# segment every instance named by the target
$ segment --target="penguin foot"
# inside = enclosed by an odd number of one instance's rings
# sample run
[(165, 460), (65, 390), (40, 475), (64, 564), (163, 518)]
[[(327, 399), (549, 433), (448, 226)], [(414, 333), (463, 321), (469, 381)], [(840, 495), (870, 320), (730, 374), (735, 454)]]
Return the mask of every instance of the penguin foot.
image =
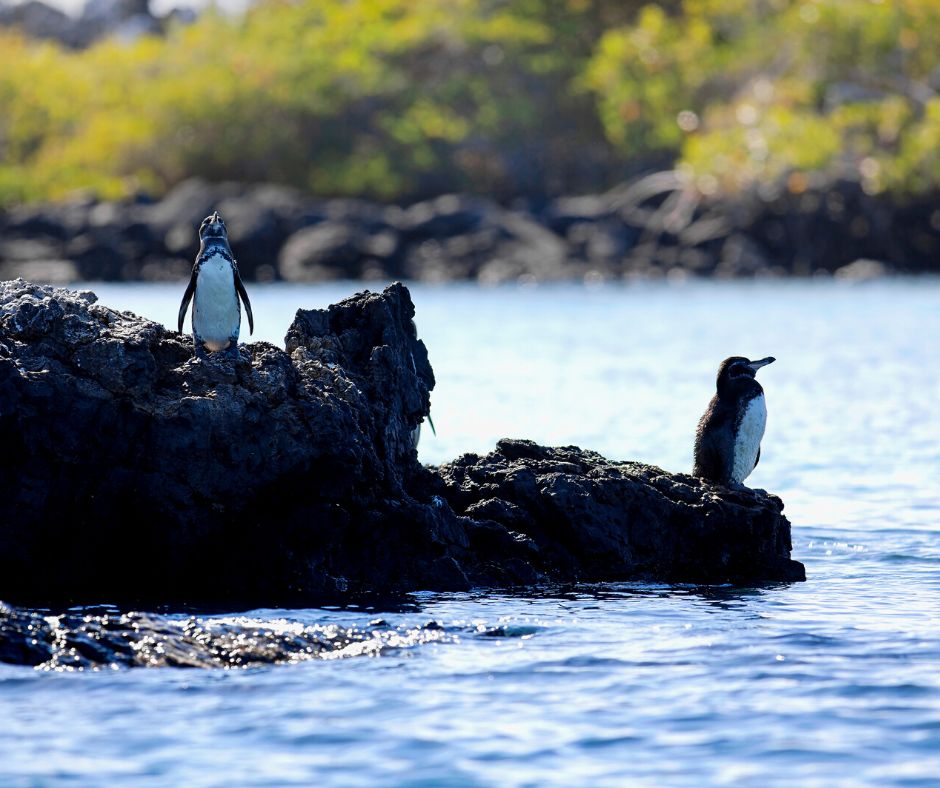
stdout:
[(729, 489), (739, 492), (751, 494), (757, 494), (766, 495), (768, 494), (766, 490), (759, 488), (751, 488), (742, 483), (732, 482), (728, 484)]
[(197, 360), (208, 361), (208, 353), (201, 338), (194, 331), (193, 336), (193, 341), (194, 355)]

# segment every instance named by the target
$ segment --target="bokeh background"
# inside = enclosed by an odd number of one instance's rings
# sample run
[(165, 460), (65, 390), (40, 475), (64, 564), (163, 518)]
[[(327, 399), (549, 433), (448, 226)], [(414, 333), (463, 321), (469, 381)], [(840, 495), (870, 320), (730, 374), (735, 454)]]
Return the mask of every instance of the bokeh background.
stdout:
[[(936, 786), (940, 769), (940, 380), (940, 0), (424, 0), (273, 0), (174, 10), (171, 0), (94, 0), (64, 5), (0, 3), (0, 276), (90, 284), (102, 303), (175, 327), (203, 216), (222, 211), (254, 306), (255, 333), (241, 340), (280, 342), (297, 308), (322, 308), (360, 289), (406, 278), (437, 381), (418, 451), (420, 461), (437, 465), (465, 452), (490, 452), (500, 437), (520, 437), (690, 471), (696, 423), (714, 393), (717, 365), (730, 354), (778, 359), (759, 374), (769, 405), (760, 463), (746, 483), (780, 495), (793, 526), (793, 557), (806, 565), (809, 582), (758, 589), (635, 584), (501, 594), (409, 595), (406, 607), (253, 611), (259, 626), (388, 627), (399, 629), (405, 647), (372, 659), (340, 659), (249, 671), (110, 671), (54, 674), (0, 665), (0, 785), (567, 785)], [(233, 584), (255, 567), (230, 566)]]
[(225, 215), (245, 279), (269, 280), (381, 279), (514, 281), (830, 275), (854, 278), (940, 270), (940, 0), (679, 0), (657, 3), (611, 0), (263, 0), (182, 9), (143, 0), (30, 1), (0, 6), (0, 276), (55, 281), (185, 279), (195, 251), (197, 222), (213, 208)]

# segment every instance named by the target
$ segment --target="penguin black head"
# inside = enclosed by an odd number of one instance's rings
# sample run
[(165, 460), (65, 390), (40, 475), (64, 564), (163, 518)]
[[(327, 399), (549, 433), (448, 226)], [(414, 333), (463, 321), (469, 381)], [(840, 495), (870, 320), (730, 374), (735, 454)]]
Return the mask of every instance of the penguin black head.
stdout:
[(719, 368), (718, 375), (718, 379), (744, 376), (755, 377), (757, 370), (762, 367), (774, 362), (775, 357), (768, 357), (756, 361), (752, 361), (744, 357), (733, 356), (728, 358), (723, 361)]
[(752, 361), (744, 357), (733, 356), (724, 360), (719, 368), (717, 379), (717, 389), (722, 391), (745, 379), (754, 379), (759, 368), (774, 362), (775, 357), (767, 357), (763, 359)]
[(206, 217), (202, 222), (199, 229), (199, 235), (200, 241), (204, 242), (213, 239), (227, 239), (226, 227), (217, 210), (211, 215)]

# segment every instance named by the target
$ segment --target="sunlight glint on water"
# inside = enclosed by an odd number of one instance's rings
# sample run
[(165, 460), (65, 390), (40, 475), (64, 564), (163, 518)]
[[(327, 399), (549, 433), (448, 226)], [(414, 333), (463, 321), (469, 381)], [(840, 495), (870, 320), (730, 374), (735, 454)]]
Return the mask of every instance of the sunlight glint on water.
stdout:
[[(420, 335), (428, 345), (438, 384), (432, 396), (437, 438), (425, 431), (419, 454), (424, 462), (441, 463), (465, 451), (486, 452), (504, 435), (588, 447), (614, 458), (639, 459), (681, 472), (690, 469), (692, 431), (713, 390), (717, 365), (726, 355), (775, 356), (778, 362), (760, 372), (770, 413), (760, 464), (748, 482), (781, 495), (794, 526), (794, 557), (807, 564), (808, 583), (764, 589), (691, 589), (629, 584), (575, 589), (538, 596), (416, 594), (405, 608), (380, 613), (394, 627), (440, 622), (454, 637), (369, 658), (352, 658), (246, 671), (145, 670), (67, 675), (0, 666), (2, 783), (59, 781), (210, 785), (221, 784), (465, 785), (782, 784), (935, 784), (940, 771), (940, 358), (940, 282), (900, 280), (855, 286), (807, 282), (480, 289), (472, 286), (412, 286)], [(354, 284), (250, 287), (258, 332), (255, 337), (280, 344), (296, 307), (322, 307), (362, 288)], [(101, 301), (173, 325), (183, 283), (178, 286), (95, 285)], [(362, 626), (379, 613), (356, 610), (269, 611), (254, 616)]]

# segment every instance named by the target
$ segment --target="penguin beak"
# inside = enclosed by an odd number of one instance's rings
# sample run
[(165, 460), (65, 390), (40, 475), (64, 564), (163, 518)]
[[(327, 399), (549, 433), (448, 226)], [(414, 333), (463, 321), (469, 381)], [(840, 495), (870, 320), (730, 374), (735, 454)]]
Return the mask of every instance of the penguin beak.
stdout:
[(205, 227), (205, 234), (209, 236), (216, 237), (222, 236), (224, 231), (221, 217), (216, 210), (211, 216), (207, 217), (208, 223)]
[(775, 357), (766, 357), (766, 358), (754, 361), (749, 361), (748, 366), (755, 374), (759, 368), (763, 367), (772, 363), (775, 361)]

